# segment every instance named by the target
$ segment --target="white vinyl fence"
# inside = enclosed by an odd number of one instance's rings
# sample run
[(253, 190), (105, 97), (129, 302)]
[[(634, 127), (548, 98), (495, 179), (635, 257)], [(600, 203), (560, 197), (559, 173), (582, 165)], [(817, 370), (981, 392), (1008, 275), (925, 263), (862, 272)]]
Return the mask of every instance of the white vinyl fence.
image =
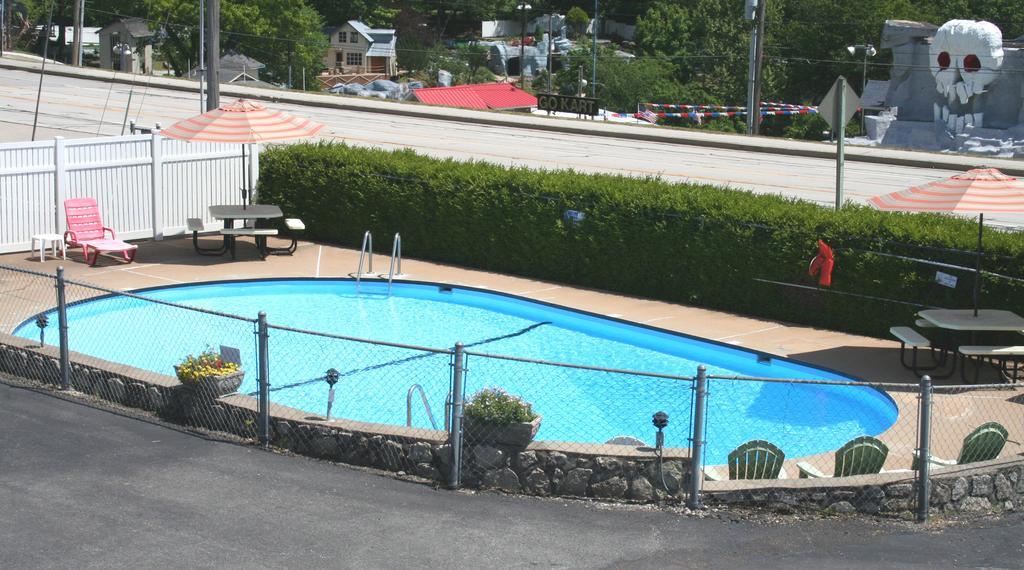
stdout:
[[(58, 137), (51, 141), (0, 143), (0, 253), (30, 250), (32, 235), (44, 233), (63, 233), (66, 229), (63, 203), (65, 199), (91, 196), (97, 198), (105, 226), (115, 230), (119, 239), (161, 238), (184, 232), (187, 217), (202, 218), (210, 229), (219, 229), (221, 224), (208, 216), (209, 205), (240, 203), (243, 184), (242, 145), (185, 142), (164, 137), (157, 131), (151, 134), (66, 140)], [(259, 145), (246, 149), (246, 164), (255, 186), (258, 175)]]

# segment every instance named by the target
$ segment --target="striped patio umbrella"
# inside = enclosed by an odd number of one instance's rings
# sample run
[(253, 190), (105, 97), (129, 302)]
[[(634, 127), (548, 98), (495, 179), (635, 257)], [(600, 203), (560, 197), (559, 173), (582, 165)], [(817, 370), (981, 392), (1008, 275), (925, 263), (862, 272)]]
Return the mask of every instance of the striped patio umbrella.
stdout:
[[(256, 143), (289, 140), (313, 136), (325, 126), (309, 119), (294, 116), (284, 112), (271, 110), (259, 102), (244, 99), (240, 99), (197, 116), (177, 122), (165, 130), (161, 131), (163, 135), (181, 140), (200, 142), (234, 143), (242, 145), (243, 180), (245, 180), (245, 146)], [(242, 191), (244, 205), (251, 193), (251, 176)]]
[(974, 169), (962, 174), (955, 175), (947, 179), (918, 186), (869, 199), (870, 204), (878, 209), (923, 212), (939, 212), (977, 214), (979, 222), (973, 300), (975, 315), (977, 315), (980, 293), (984, 213), (1024, 213), (1024, 181), (1004, 174), (996, 169)]

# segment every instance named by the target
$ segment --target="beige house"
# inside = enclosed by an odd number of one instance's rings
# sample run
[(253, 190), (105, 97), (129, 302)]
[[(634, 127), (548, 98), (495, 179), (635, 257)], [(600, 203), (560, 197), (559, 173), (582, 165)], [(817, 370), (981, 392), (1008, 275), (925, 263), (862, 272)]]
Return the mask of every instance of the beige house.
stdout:
[(397, 74), (396, 38), (395, 30), (383, 29), (372, 29), (360, 22), (352, 20), (340, 26), (327, 28), (330, 45), (325, 56), (324, 65), (336, 73), (348, 74), (355, 73), (376, 73), (392, 76)]
[(102, 68), (128, 72), (138, 74), (152, 74), (152, 43), (154, 32), (149, 29), (147, 22), (137, 18), (128, 18), (115, 21), (98, 30), (100, 63)]

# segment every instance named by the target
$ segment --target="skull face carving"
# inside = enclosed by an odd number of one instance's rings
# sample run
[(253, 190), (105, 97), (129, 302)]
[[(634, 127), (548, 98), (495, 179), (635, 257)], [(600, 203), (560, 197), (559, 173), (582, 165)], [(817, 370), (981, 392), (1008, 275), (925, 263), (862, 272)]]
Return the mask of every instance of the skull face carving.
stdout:
[(946, 96), (951, 104), (958, 98), (961, 104), (966, 105), (974, 95), (984, 92), (989, 85), (996, 80), (1003, 62), (1002, 34), (998, 27), (988, 22), (967, 20), (951, 20), (938, 29), (930, 47), (930, 68), (936, 82), (936, 90)]

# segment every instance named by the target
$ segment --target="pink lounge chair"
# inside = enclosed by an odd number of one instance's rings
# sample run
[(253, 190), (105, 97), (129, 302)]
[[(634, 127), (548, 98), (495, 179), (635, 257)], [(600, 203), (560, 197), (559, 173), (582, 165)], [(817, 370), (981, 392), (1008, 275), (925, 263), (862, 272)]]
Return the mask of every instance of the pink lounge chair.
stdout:
[[(64, 233), (64, 238), (69, 247), (79, 246), (83, 248), (83, 254), (88, 265), (94, 266), (101, 252), (120, 252), (127, 263), (133, 262), (138, 247), (116, 239), (115, 231), (103, 226), (96, 200), (91, 197), (64, 200), (64, 205), (68, 230)], [(109, 239), (105, 236), (109, 233)]]

